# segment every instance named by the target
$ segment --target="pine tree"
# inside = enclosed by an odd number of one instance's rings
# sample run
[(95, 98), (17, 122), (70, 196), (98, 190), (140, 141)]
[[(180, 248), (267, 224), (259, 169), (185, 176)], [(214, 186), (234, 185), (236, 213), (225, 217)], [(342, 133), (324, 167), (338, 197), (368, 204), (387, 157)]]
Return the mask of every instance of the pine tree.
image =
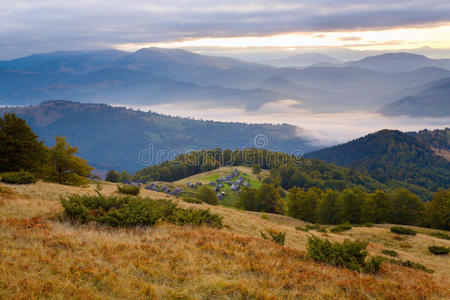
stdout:
[(39, 172), (46, 160), (46, 151), (47, 149), (43, 143), (38, 141), (38, 138), (24, 120), (18, 117), (14, 114), (5, 114), (3, 118), (0, 118), (0, 172), (18, 171), (21, 170), (33, 172)]

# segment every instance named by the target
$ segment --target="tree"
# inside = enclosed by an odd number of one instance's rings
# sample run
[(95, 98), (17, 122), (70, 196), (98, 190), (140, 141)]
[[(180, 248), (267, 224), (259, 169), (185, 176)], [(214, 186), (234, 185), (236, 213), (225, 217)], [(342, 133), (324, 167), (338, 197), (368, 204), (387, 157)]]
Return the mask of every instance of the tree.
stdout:
[(122, 181), (124, 183), (131, 181), (131, 177), (124, 169), (120, 174), (120, 181)]
[(205, 186), (201, 187), (203, 188), (200, 188), (197, 194), (197, 198), (203, 202), (213, 205), (217, 205), (218, 203), (218, 198), (214, 192), (214, 191), (209, 188)]
[(252, 169), (253, 174), (260, 174), (262, 170), (260, 165), (258, 164), (253, 164)]
[(240, 206), (246, 210), (251, 211), (258, 211), (259, 206), (258, 208), (257, 190), (252, 188), (246, 187), (244, 187), (241, 192), (239, 196)]
[(309, 222), (315, 223), (317, 221), (316, 210), (320, 198), (318, 193), (314, 189), (310, 189), (305, 192), (301, 188), (295, 187), (289, 191), (288, 200), (288, 214), (293, 217)]
[(424, 205), (420, 200), (418, 196), (405, 189), (398, 189), (394, 191), (392, 197), (393, 205), (393, 209), (392, 222), (398, 224), (402, 224), (406, 225), (408, 224), (412, 225), (419, 224), (423, 216), (424, 210)]
[(262, 185), (256, 194), (258, 202), (258, 211), (262, 211), (270, 213), (282, 213), (282, 206), (280, 202), (280, 196), (277, 190), (274, 185), (270, 184), (262, 184)]
[(446, 230), (450, 230), (450, 189), (444, 190), (441, 189), (434, 193), (432, 201), (428, 204), (427, 211), (427, 217), (429, 225), (434, 228)]
[(362, 209), (364, 202), (365, 194), (358, 187), (353, 189), (347, 189), (342, 192), (339, 198), (340, 215), (343, 222), (347, 221), (353, 224), (362, 224)]
[(368, 222), (379, 223), (389, 222), (391, 219), (391, 214), (393, 209), (393, 205), (392, 200), (385, 192), (378, 190), (370, 195), (366, 198), (363, 208), (364, 221)]
[(112, 169), (106, 173), (106, 175), (105, 180), (109, 182), (119, 182), (121, 178), (121, 174), (118, 172)]
[(318, 222), (324, 224), (337, 224), (341, 223), (339, 216), (339, 208), (338, 203), (339, 193), (333, 190), (327, 190), (322, 196), (321, 200), (318, 205), (317, 214)]
[(33, 172), (40, 172), (46, 160), (47, 149), (43, 143), (38, 141), (38, 138), (24, 120), (13, 114), (6, 113), (3, 118), (0, 118), (0, 172), (20, 171), (21, 170)]
[(89, 176), (92, 169), (85, 160), (74, 155), (79, 152), (76, 147), (73, 147), (67, 143), (65, 138), (58, 136), (56, 139), (56, 145), (50, 149), (48, 172), (48, 178), (53, 181), (63, 184), (74, 185), (84, 185), (88, 183), (85, 177)]

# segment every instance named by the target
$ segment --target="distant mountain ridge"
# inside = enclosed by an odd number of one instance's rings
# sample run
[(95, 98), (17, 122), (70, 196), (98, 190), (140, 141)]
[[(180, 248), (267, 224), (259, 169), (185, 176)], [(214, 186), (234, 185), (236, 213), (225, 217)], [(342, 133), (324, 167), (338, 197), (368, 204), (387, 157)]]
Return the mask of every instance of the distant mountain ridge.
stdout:
[(375, 56), (370, 56), (358, 61), (347, 62), (346, 65), (364, 68), (371, 70), (380, 72), (393, 73), (407, 72), (426, 67), (436, 67), (450, 70), (450, 59), (430, 59), (423, 55), (402, 52), (400, 53), (387, 53)]
[(300, 128), (286, 124), (282, 125), (231, 123), (195, 120), (186, 118), (172, 117), (151, 112), (144, 112), (101, 104), (90, 104), (59, 100), (46, 102), (36, 106), (18, 107), (0, 107), (0, 116), (9, 111), (15, 113), (26, 120), (36, 134), (48, 145), (53, 145), (56, 136), (65, 136), (69, 143), (78, 147), (80, 156), (88, 160), (90, 164), (99, 169), (106, 170), (113, 168), (133, 172), (146, 166), (158, 163), (177, 154), (193, 150), (220, 148), (240, 149), (263, 146), (268, 149), (282, 150), (288, 153), (299, 152), (306, 152), (317, 148), (317, 142), (308, 138), (299, 136)]
[(395, 73), (388, 73), (371, 70), (364, 66), (343, 64), (335, 65), (319, 65), (302, 68), (277, 67), (247, 62), (233, 58), (202, 55), (179, 49), (145, 48), (132, 53), (114, 50), (76, 51), (33, 55), (23, 58), (7, 61), (0, 61), (0, 105), (30, 105), (53, 99), (66, 99), (82, 102), (95, 102), (121, 105), (146, 106), (164, 103), (187, 103), (200, 109), (206, 105), (214, 108), (221, 107), (243, 108), (247, 110), (258, 110), (263, 104), (285, 99), (299, 100), (302, 108), (316, 112), (337, 112), (352, 109), (377, 110), (387, 102), (379, 103), (375, 101), (400, 90), (422, 85), (450, 76), (450, 71), (438, 67), (423, 66), (420, 58), (417, 63), (409, 64), (407, 72), (401, 68)]
[(267, 61), (266, 63), (270, 65), (285, 67), (296, 67), (309, 66), (317, 64), (337, 64), (341, 62), (334, 58), (324, 54), (320, 53), (310, 52), (312, 53), (302, 53), (279, 59)]
[(384, 115), (390, 116), (407, 115), (415, 117), (443, 117), (450, 116), (450, 77), (434, 81), (422, 87), (424, 89), (419, 92), (410, 96), (405, 97), (399, 100), (384, 106), (380, 111)]

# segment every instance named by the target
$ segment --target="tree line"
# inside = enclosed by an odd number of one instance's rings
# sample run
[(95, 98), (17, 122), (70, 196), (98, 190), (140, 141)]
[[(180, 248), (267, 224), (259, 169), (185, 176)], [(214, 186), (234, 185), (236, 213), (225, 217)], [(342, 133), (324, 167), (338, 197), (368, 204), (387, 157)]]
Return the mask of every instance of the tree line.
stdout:
[(434, 193), (432, 201), (423, 203), (418, 196), (406, 189), (401, 188), (388, 192), (377, 190), (371, 193), (365, 192), (359, 187), (346, 189), (341, 192), (330, 189), (323, 190), (316, 187), (305, 189), (298, 187), (291, 188), (287, 194), (285, 207), (283, 210), (283, 194), (276, 188), (274, 184), (264, 183), (260, 189), (244, 188), (239, 197), (239, 206), (245, 210), (275, 213), (285, 213), (290, 216), (310, 223), (331, 224), (341, 224), (347, 222), (353, 224), (376, 223), (388, 223), (423, 226), (446, 230), (450, 230), (450, 190), (439, 190)]

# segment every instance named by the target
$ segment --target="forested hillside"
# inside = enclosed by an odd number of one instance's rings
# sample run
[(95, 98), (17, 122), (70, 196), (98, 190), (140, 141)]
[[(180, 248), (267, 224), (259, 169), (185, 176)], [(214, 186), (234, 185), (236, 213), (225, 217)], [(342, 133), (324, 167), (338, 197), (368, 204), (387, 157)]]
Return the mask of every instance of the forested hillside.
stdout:
[(7, 112), (13, 112), (26, 120), (33, 130), (47, 144), (52, 145), (57, 135), (66, 137), (69, 143), (77, 145), (81, 157), (85, 158), (96, 168), (105, 170), (113, 168), (133, 172), (146, 166), (162, 162), (168, 158), (173, 158), (178, 154), (201, 149), (211, 149), (219, 147), (234, 149), (239, 149), (255, 146), (280, 150), (290, 153), (295, 152), (307, 152), (316, 148), (316, 143), (309, 138), (299, 136), (298, 132), (300, 128), (290, 125), (252, 124), (203, 121), (184, 118), (166, 116), (151, 112), (145, 112), (99, 104), (84, 104), (67, 101), (49, 101), (37, 106), (6, 108), (0, 108), (0, 116)]
[(369, 175), (381, 182), (387, 183), (394, 180), (416, 185), (435, 191), (439, 188), (448, 188), (450, 180), (450, 166), (448, 161), (434, 154), (429, 146), (424, 141), (431, 142), (432, 138), (426, 138), (426, 134), (418, 133), (419, 138), (401, 132), (396, 130), (383, 130), (347, 143), (310, 153), (304, 156), (317, 159), (343, 166), (349, 166)]

